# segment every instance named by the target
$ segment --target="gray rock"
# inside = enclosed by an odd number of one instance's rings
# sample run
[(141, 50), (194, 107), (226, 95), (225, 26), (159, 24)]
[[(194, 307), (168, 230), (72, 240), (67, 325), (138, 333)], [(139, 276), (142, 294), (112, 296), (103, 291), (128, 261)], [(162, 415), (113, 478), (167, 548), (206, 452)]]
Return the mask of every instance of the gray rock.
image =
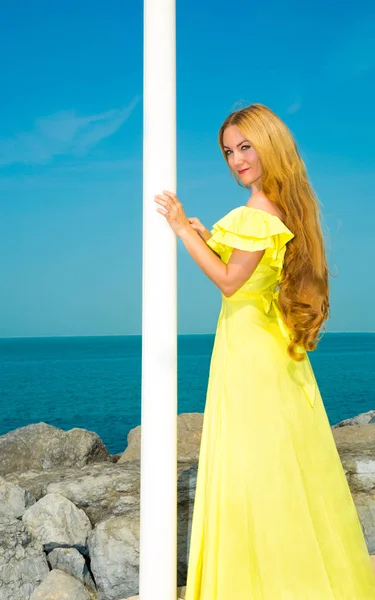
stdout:
[(7, 475), (5, 480), (15, 483), (29, 491), (38, 500), (48, 493), (58, 493), (69, 499), (79, 508), (84, 510), (94, 524), (115, 515), (125, 514), (130, 506), (139, 502), (140, 476), (140, 468), (139, 461), (132, 461), (121, 465), (106, 462), (86, 466), (81, 469), (63, 468), (41, 473), (33, 472), (18, 474)]
[(133, 511), (129, 512), (126, 516), (114, 517), (97, 525), (89, 537), (88, 544), (91, 561), (91, 569), (94, 576), (98, 592), (98, 600), (117, 600), (138, 593), (139, 547), (139, 512), (138, 507), (133, 507)]
[[(193, 462), (198, 460), (201, 439), (203, 420), (203, 413), (182, 413), (177, 416), (177, 435), (178, 457), (179, 461)], [(131, 460), (140, 459), (141, 426), (137, 426), (130, 431), (127, 438), (128, 445), (118, 462), (121, 463)]]
[(198, 465), (196, 463), (188, 469), (182, 472), (178, 479), (177, 492), (177, 584), (180, 586), (184, 585), (186, 581), (188, 560), (190, 545), (191, 528), (194, 502), (196, 485), (197, 471)]
[(91, 589), (95, 591), (95, 585), (90, 573), (84, 557), (74, 548), (56, 548), (48, 554), (47, 559), (52, 569), (58, 569), (72, 576)]
[(333, 429), (332, 432), (341, 461), (351, 489), (352, 493), (363, 492), (370, 492), (375, 486), (375, 427), (371, 424), (366, 424), (362, 425), (354, 425)]
[(90, 595), (81, 582), (62, 571), (56, 569), (51, 571), (41, 585), (35, 590), (29, 600), (90, 600)]
[(375, 552), (375, 434), (375, 426), (369, 423), (361, 425), (354, 424), (346, 427), (339, 427), (332, 430), (336, 445), (360, 520), (367, 546), (370, 554)]
[(45, 579), (49, 572), (47, 561), (43, 549), (42, 544), (29, 533), (23, 523), (14, 517), (7, 515), (0, 515), (0, 600), (28, 600), (36, 587)]
[(6, 480), (0, 477), (0, 513), (9, 515), (18, 518), (22, 516), (27, 508), (35, 504), (35, 499), (27, 490), (23, 489), (17, 485), (6, 481)]
[(371, 423), (375, 423), (375, 409), (370, 411), (366, 412), (347, 419), (343, 420), (332, 426), (332, 430), (333, 429), (346, 426), (357, 425), (362, 425)]
[[(63, 481), (68, 478), (78, 477), (80, 473), (97, 466), (98, 465), (89, 465), (81, 469), (69, 467), (64, 467), (58, 468), (48, 471), (35, 471), (33, 470), (22, 473), (16, 472), (4, 476), (4, 479), (9, 482), (14, 483), (27, 490), (38, 500), (47, 494), (48, 484), (56, 482)], [(100, 465), (111, 465), (111, 463), (97, 463)]]
[[(88, 540), (88, 545), (91, 561), (91, 569), (94, 576), (98, 591), (98, 600), (116, 600), (133, 595), (138, 593), (139, 579), (139, 552), (140, 510), (139, 503), (135, 503), (124, 516), (111, 518), (96, 525)], [(181, 473), (178, 480), (177, 493), (178, 512), (177, 533), (177, 573), (178, 585), (185, 585), (186, 579), (188, 558), (197, 469), (197, 464)]]
[(374, 497), (364, 493), (359, 493), (357, 494), (353, 494), (353, 499), (358, 513), (369, 554), (375, 554), (375, 502)]
[[(69, 499), (78, 507), (84, 510), (89, 517), (93, 525), (112, 516), (119, 516), (126, 513), (135, 504), (139, 503), (140, 475), (140, 461), (128, 461), (122, 464), (117, 464), (105, 462), (86, 466), (81, 469), (63, 468), (41, 473), (31, 472), (20, 474), (7, 475), (6, 480), (15, 483), (26, 489), (38, 499), (49, 493), (58, 493)], [(179, 462), (177, 466), (178, 474), (190, 467), (192, 463)]]
[(89, 463), (112, 460), (110, 454), (97, 434), (83, 429), (76, 428), (67, 432), (44, 423), (38, 423), (14, 430), (0, 437), (0, 475), (5, 475), (9, 473), (22, 472), (33, 470), (39, 471), (51, 469), (60, 466), (74, 466), (81, 467)]
[[(5, 482), (17, 484), (37, 499), (50, 496), (63, 497), (87, 514), (95, 528), (90, 534), (90, 526), (87, 531), (88, 539), (86, 543), (91, 554), (90, 568), (98, 588), (98, 600), (118, 600), (138, 593), (139, 545), (139, 507), (140, 461), (128, 454), (115, 464), (111, 456), (107, 461), (84, 465), (78, 468), (69, 463), (49, 468), (55, 462), (45, 463), (49, 470), (36, 469), (22, 473), (15, 471), (4, 476)], [(375, 428), (372, 422), (375, 417), (375, 411), (370, 411), (332, 427), (332, 432), (358, 512), (370, 554), (375, 552)], [(178, 463), (178, 585), (185, 585), (186, 577), (200, 440), (202, 415), (198, 413), (189, 417), (185, 415), (179, 415), (179, 451), (183, 451), (182, 459)], [(76, 532), (68, 509), (62, 509), (56, 526), (56, 516), (50, 507), (41, 512), (31, 530), (43, 540), (48, 551), (56, 546), (76, 547), (83, 553), (87, 553), (87, 549), (71, 537)], [(78, 565), (66, 564), (65, 560), (69, 550), (59, 550), (50, 554), (53, 565), (78, 577), (84, 558), (74, 553)], [(140, 428), (136, 428), (133, 449), (129, 448), (137, 457)], [(24, 517), (38, 506), (39, 502), (26, 510)]]
[(122, 465), (107, 463), (87, 467), (72, 476), (67, 476), (64, 480), (48, 484), (47, 489), (48, 493), (57, 493), (63, 495), (85, 511), (94, 525), (99, 522), (113, 516), (125, 514), (132, 509), (133, 505), (139, 503), (140, 475), (139, 461)]
[[(183, 600), (185, 599), (186, 591), (186, 586), (182, 586), (177, 589), (177, 600)], [(140, 600), (140, 596), (138, 595), (136, 595), (134, 596), (122, 599), (120, 600)]]
[(43, 544), (47, 552), (56, 547), (66, 546), (71, 547), (75, 547), (86, 553), (86, 547), (87, 537), (92, 528), (89, 519), (83, 510), (79, 509), (68, 499), (58, 494), (48, 494), (40, 500), (26, 511), (23, 516), (23, 522), (30, 532)]

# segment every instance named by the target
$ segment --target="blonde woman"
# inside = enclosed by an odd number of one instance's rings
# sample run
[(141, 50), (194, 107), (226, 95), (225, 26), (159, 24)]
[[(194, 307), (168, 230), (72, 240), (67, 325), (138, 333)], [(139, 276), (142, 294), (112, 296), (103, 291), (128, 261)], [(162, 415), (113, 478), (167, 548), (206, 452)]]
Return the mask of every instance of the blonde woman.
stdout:
[(283, 121), (264, 105), (254, 104), (230, 114), (219, 130), (219, 144), (230, 171), (240, 185), (252, 190), (246, 205), (236, 207), (214, 224), (211, 234), (196, 218), (188, 219), (178, 198), (169, 191), (155, 197), (158, 208), (197, 264), (222, 292), (222, 302), (211, 360), (199, 460), (188, 564), (186, 600), (369, 600), (375, 598), (375, 576), (360, 523), (307, 352), (316, 349), (321, 329), (329, 316), (328, 270), (319, 216), (319, 206), (292, 135)]

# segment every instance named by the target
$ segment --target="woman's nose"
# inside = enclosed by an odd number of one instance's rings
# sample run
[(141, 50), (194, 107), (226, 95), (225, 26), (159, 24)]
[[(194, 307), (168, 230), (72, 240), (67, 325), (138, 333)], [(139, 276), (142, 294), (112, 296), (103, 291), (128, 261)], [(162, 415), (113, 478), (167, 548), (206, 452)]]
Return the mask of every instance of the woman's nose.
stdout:
[(233, 157), (233, 161), (236, 166), (241, 166), (244, 162), (243, 158), (241, 154), (238, 154), (234, 153)]

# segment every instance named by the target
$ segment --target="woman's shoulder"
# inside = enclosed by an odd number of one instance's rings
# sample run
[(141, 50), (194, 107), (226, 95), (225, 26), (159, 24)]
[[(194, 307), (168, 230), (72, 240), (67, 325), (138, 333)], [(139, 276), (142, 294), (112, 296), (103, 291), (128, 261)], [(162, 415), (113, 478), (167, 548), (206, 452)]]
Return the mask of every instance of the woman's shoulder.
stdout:
[(252, 208), (254, 209), (263, 211), (279, 218), (284, 223), (286, 216), (276, 204), (276, 203), (269, 199), (264, 193), (258, 193), (251, 197), (251, 198), (245, 206), (248, 208)]
[(281, 234), (286, 234), (294, 238), (294, 235), (288, 228), (279, 216), (268, 211), (264, 208), (257, 208), (252, 205), (242, 205), (233, 209), (216, 222), (213, 226), (212, 234), (218, 232), (222, 234), (229, 233), (233, 233), (244, 236), (253, 236), (257, 238), (263, 238), (275, 236)]

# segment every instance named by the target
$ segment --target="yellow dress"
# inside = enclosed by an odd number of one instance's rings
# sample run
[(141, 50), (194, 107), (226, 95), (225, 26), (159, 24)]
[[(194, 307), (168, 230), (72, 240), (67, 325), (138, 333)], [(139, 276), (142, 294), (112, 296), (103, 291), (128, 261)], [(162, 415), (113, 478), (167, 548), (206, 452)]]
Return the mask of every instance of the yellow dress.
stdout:
[(276, 287), (281, 277), (286, 244), (294, 235), (279, 218), (259, 209), (240, 205), (214, 224), (208, 244), (227, 263), (233, 248), (252, 251), (265, 248), (265, 254), (249, 280), (230, 298), (223, 296), (211, 359), (201, 442), (191, 534), (185, 600), (375, 600), (375, 576), (360, 523), (308, 355), (299, 363), (288, 357), (287, 350), (289, 331), (282, 321)]

